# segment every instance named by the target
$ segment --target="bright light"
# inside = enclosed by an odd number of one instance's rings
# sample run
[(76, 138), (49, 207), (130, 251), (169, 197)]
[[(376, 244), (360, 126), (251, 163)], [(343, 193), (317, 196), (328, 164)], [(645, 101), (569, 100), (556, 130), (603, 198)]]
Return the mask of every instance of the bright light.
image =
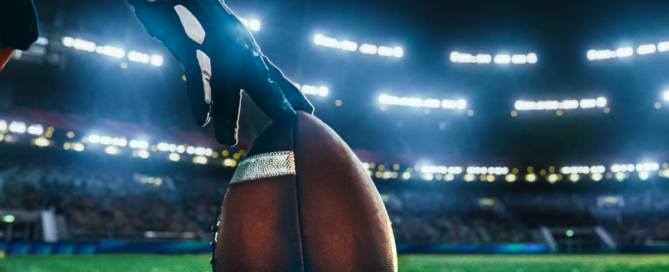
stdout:
[(324, 97), (328, 96), (330, 91), (328, 87), (322, 86), (319, 87), (310, 85), (302, 85), (300, 88), (299, 84), (295, 84), (298, 89), (300, 89), (302, 93), (316, 96), (316, 95)]
[(434, 175), (429, 173), (425, 173), (423, 176), (423, 179), (429, 181), (433, 180), (434, 176)]
[(179, 153), (184, 153), (186, 151), (186, 147), (183, 145), (179, 145), (178, 147), (177, 145), (176, 151)]
[(464, 177), (465, 181), (470, 182), (474, 180), (475, 180), (475, 175), (471, 174), (466, 174)]
[(516, 179), (516, 175), (512, 174), (508, 174), (507, 176), (506, 174), (506, 181), (509, 182), (514, 182)]
[(387, 105), (392, 105), (413, 107), (436, 108), (441, 107), (445, 109), (456, 109), (454, 108), (462, 109), (466, 108), (467, 101), (463, 100), (447, 100), (429, 99), (425, 99), (409, 97), (400, 97), (381, 94), (379, 97), (379, 103)]
[(663, 95), (664, 100), (669, 101), (669, 91), (665, 91)]
[(64, 37), (62, 41), (63, 45), (66, 47), (73, 47), (74, 43), (74, 39), (71, 37)]
[(201, 164), (203, 165), (207, 163), (207, 158), (203, 156), (197, 156), (193, 158), (193, 163), (196, 164)]
[(41, 135), (44, 131), (42, 125), (30, 125), (27, 129), (27, 131), (29, 134), (36, 135)]
[(148, 151), (146, 150), (139, 150), (137, 153), (137, 155), (141, 158), (145, 159), (149, 158), (150, 155)]
[(660, 42), (662, 43), (658, 43), (657, 49), (660, 53), (661, 52), (669, 51), (669, 42)]
[(443, 166), (423, 166), (419, 168), (414, 169), (417, 171), (420, 171), (424, 173), (441, 174), (461, 174), (462, 172), (462, 168), (457, 166), (449, 166), (451, 167)]
[[(575, 174), (573, 173), (580, 174), (589, 174), (590, 172), (590, 167), (586, 166), (572, 166), (570, 167), (563, 167), (559, 170), (564, 174)], [(598, 170), (600, 169), (598, 168), (597, 168)]]
[(403, 57), (404, 53), (404, 51), (402, 47), (395, 47), (393, 50), (393, 56), (397, 58), (399, 58)]
[(111, 146), (109, 146), (105, 148), (105, 153), (112, 155), (115, 155), (119, 153), (119, 149), (117, 147)]
[(501, 54), (503, 55), (497, 55), (493, 60), (495, 63), (500, 64), (507, 64), (511, 62), (511, 56)]
[(195, 147), (191, 146), (190, 146), (186, 148), (186, 153), (191, 154), (191, 155), (195, 153)]
[(637, 54), (642, 55), (650, 54), (655, 53), (657, 48), (656, 47), (654, 44), (649, 44), (645, 45), (640, 45), (637, 49)]
[(149, 143), (145, 141), (131, 140), (129, 144), (130, 147), (136, 149), (148, 149), (149, 145)]
[(617, 172), (615, 176), (618, 181), (620, 181), (624, 180), (625, 176), (625, 173), (619, 172), (618, 174)]
[(527, 57), (526, 55), (513, 55), (511, 59), (512, 63), (517, 64), (524, 64), (528, 62)]
[(71, 145), (71, 148), (76, 151), (79, 152), (81, 152), (85, 150), (85, 146), (81, 143), (75, 143)]
[(535, 53), (531, 53), (527, 55), (527, 59), (528, 63), (533, 64), (537, 63), (538, 59), (537, 55)]
[(328, 96), (329, 92), (329, 88), (325, 87), (319, 87), (318, 90), (318, 95), (324, 97)]
[(128, 55), (128, 59), (131, 61), (142, 63), (146, 63), (145, 64), (150, 62), (151, 58), (149, 55), (141, 53), (135, 51), (131, 51)]
[(4, 131), (7, 130), (8, 126), (7, 127), (7, 122), (4, 120), (0, 120), (0, 131)]
[(569, 176), (571, 177), (569, 177), (572, 182), (577, 182), (579, 180), (580, 176), (579, 174), (575, 173), (574, 173)]
[(12, 215), (7, 215), (3, 216), (3, 222), (7, 223), (11, 223), (15, 221), (15, 217)]
[(600, 173), (593, 173), (591, 176), (591, 178), (595, 181), (600, 181), (603, 177), (604, 176)]
[(256, 32), (260, 30), (261, 26), (260, 22), (259, 21), (254, 19), (248, 20), (244, 18), (238, 17), (241, 22), (251, 30)]
[(180, 159), (180, 155), (177, 153), (171, 153), (168, 157), (170, 161), (178, 162)]
[(34, 142), (35, 145), (41, 147), (45, 147), (50, 145), (50, 141), (47, 139), (43, 137), (42, 137), (35, 139)]
[(100, 138), (101, 140), (100, 136), (96, 135), (91, 135), (88, 137), (88, 141), (91, 143), (100, 143)]
[(9, 130), (10, 132), (19, 133), (21, 134), (26, 132), (27, 128), (25, 123), (21, 122), (18, 122), (12, 121), (9, 126)]
[(70, 37), (64, 37), (63, 40), (63, 45), (67, 47), (72, 47), (76, 49), (91, 52), (95, 52), (97, 48), (96, 44), (95, 43), (79, 39), (74, 39)]
[(624, 48), (618, 48), (616, 51), (617, 55), (619, 58), (632, 56), (634, 53), (634, 49), (631, 47), (626, 47)]
[(342, 41), (341, 44), (341, 49), (345, 50), (346, 51), (357, 51), (358, 47), (358, 45), (356, 42), (348, 41)]
[(642, 180), (647, 180), (649, 177), (649, 173), (646, 171), (642, 171), (638, 173), (639, 178)]
[(361, 53), (370, 54), (376, 54), (377, 52), (377, 46), (369, 44), (364, 44), (360, 46), (359, 50)]
[(506, 175), (509, 171), (507, 167), (467, 167), (466, 171), (467, 171), (468, 174), (473, 174), (477, 175), (481, 174), (500, 175)]
[(576, 109), (580, 107), (584, 109), (597, 107), (601, 108), (607, 106), (607, 101), (605, 97), (600, 97), (596, 99), (584, 99), (579, 102), (578, 100), (566, 100), (561, 102), (553, 100), (545, 101), (531, 101), (517, 100), (514, 106), (516, 110), (561, 110)]
[(532, 173), (531, 173), (527, 175), (526, 176), (526, 180), (529, 182), (535, 182), (536, 180), (536, 175)]
[(152, 55), (150, 61), (152, 65), (157, 66), (161, 66), (163, 63), (163, 57), (159, 55)]
[(402, 174), (402, 178), (406, 180), (410, 179), (411, 177), (411, 173), (407, 172), (405, 172)]
[(255, 31), (259, 31), (261, 27), (260, 21), (253, 19), (251, 19), (248, 26), (250, 30)]
[(393, 48), (384, 46), (379, 46), (378, 49), (378, 54), (382, 56), (393, 56)]
[(554, 174), (550, 174), (547, 179), (549, 182), (550, 183), (554, 183), (558, 181), (558, 175)]
[(96, 48), (96, 52), (100, 54), (117, 58), (123, 58), (125, 55), (125, 50), (118, 48), (110, 46), (99, 46)]

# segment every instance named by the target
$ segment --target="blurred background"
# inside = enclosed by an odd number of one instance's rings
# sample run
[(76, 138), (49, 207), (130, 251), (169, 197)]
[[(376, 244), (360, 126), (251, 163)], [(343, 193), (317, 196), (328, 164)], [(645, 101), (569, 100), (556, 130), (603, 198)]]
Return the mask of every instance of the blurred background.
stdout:
[[(304, 92), (316, 108), (315, 115), (334, 129), (354, 150), (379, 189), (391, 219), (399, 254), (448, 253), (576, 253), (668, 253), (669, 249), (669, 117), (669, 1), (427, 1), (231, 0), (225, 2), (244, 20), (265, 53)], [(178, 253), (207, 253), (215, 216), (236, 166), (269, 119), (245, 95), (240, 122), (240, 145), (231, 148), (215, 143), (212, 126), (200, 128), (193, 122), (187, 102), (183, 67), (159, 42), (148, 35), (124, 0), (92, 1), (34, 0), (40, 21), (40, 39), (27, 51), (17, 51), (0, 75), (0, 242), (7, 254)], [(400, 267), (409, 271), (425, 260), (400, 258)], [(158, 246), (137, 251), (137, 245), (150, 242)]]

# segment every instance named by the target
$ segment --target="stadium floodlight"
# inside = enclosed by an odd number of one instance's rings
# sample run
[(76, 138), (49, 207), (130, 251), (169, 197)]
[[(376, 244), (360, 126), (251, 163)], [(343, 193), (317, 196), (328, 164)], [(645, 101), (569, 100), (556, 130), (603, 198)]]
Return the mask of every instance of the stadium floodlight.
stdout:
[(498, 64), (509, 64), (511, 61), (511, 57), (510, 55), (500, 54), (501, 55), (496, 55), (493, 61)]
[(607, 101), (605, 97), (600, 97), (596, 99), (584, 99), (579, 102), (578, 100), (566, 100), (561, 102), (553, 100), (545, 101), (529, 101), (519, 100), (515, 102), (514, 106), (516, 110), (561, 110), (576, 109), (580, 107), (584, 109), (597, 107), (601, 108), (607, 106)]
[(505, 176), (507, 182), (515, 182), (516, 178), (516, 175), (514, 174), (508, 174), (507, 176), (506, 174), (506, 178)]
[(109, 46), (98, 46), (96, 50), (96, 52), (100, 54), (117, 58), (123, 58), (125, 55), (125, 50), (124, 50), (120, 48)]
[(186, 151), (186, 147), (183, 145), (179, 145), (178, 147), (177, 145), (176, 151), (179, 153), (184, 153)]
[(348, 41), (342, 41), (341, 45), (343, 50), (350, 51), (357, 51), (358, 47), (358, 45), (356, 42)]
[(6, 131), (8, 127), (7, 126), (7, 122), (4, 120), (0, 120), (0, 132), (2, 131)]
[(85, 146), (81, 143), (76, 143), (72, 144), (72, 149), (78, 152), (81, 152), (85, 150)]
[(639, 179), (643, 180), (647, 180), (649, 177), (649, 173), (646, 171), (642, 171), (638, 173)]
[(103, 136), (101, 137), (100, 138), (100, 143), (104, 145), (110, 145), (114, 142), (113, 141), (112, 137), (108, 136)]
[(437, 108), (441, 107), (445, 109), (461, 109), (466, 107), (466, 100), (447, 100), (429, 99), (425, 99), (410, 97), (402, 97), (392, 96), (385, 94), (381, 94), (379, 97), (379, 103), (386, 105), (392, 105), (414, 107), (433, 108)]
[(43, 125), (36, 124), (38, 125), (31, 125), (27, 128), (27, 132), (30, 134), (35, 135), (39, 135), (43, 134), (44, 130), (42, 126)]
[(162, 66), (162, 65), (164, 61), (163, 57), (159, 55), (152, 55), (150, 61), (151, 64), (155, 66)]
[(239, 17), (240, 21), (247, 27), (251, 30), (257, 32), (260, 30), (261, 26), (260, 21), (259, 21), (255, 19), (250, 19), (250, 20), (243, 18)]
[(111, 146), (109, 146), (105, 148), (105, 153), (112, 155), (115, 155), (119, 153), (119, 149), (117, 147)]
[(318, 88), (318, 95), (324, 97), (328, 96), (329, 92), (329, 88), (322, 86)]
[(202, 156), (197, 156), (193, 158), (193, 163), (196, 164), (200, 164), (204, 165), (207, 164), (207, 160), (208, 161), (206, 157)]
[(402, 47), (394, 47), (393, 50), (393, 56), (397, 58), (400, 58), (404, 56), (404, 51)]
[(592, 180), (596, 181), (600, 181), (603, 177), (604, 176), (600, 173), (593, 173), (591, 176)]
[(527, 59), (528, 63), (533, 64), (537, 63), (538, 62), (538, 58), (536, 54), (534, 53), (530, 53), (527, 55)]
[(669, 91), (665, 91), (663, 95), (664, 100), (669, 101)]
[(79, 39), (75, 39), (71, 37), (63, 37), (62, 42), (65, 47), (69, 47), (74, 48), (80, 50), (91, 52), (95, 52), (97, 48), (97, 47), (95, 43)]
[(384, 46), (379, 46), (378, 49), (378, 54), (382, 56), (392, 56), (393, 54), (393, 48)]
[(177, 162), (180, 160), (180, 155), (177, 153), (170, 153), (168, 157), (168, 159), (172, 161)]
[(101, 137), (98, 135), (89, 135), (88, 138), (88, 142), (93, 143), (100, 143), (100, 141)]
[(411, 178), (411, 173), (407, 172), (405, 172), (402, 174), (402, 178), (405, 180), (407, 180)]
[(655, 53), (657, 48), (655, 44), (647, 44), (645, 45), (640, 45), (637, 49), (637, 54), (640, 55), (652, 54)]
[(13, 121), (13, 122), (10, 123), (9, 127), (8, 127), (10, 132), (22, 134), (26, 132), (27, 128), (25, 123)]
[(150, 62), (151, 58), (148, 54), (146, 54), (134, 51), (132, 51), (128, 53), (128, 59), (131, 61), (142, 63), (144, 63), (145, 64)]
[(145, 141), (137, 140), (131, 140), (129, 144), (130, 147), (134, 149), (148, 149), (149, 145), (149, 143)]
[(441, 174), (460, 174), (462, 173), (462, 169), (461, 167), (453, 166), (447, 167), (449, 166), (423, 166), (415, 170), (420, 171), (424, 173)]
[(536, 176), (535, 174), (531, 173), (529, 174), (527, 174), (526, 177), (526, 181), (531, 182), (535, 182), (537, 177)]
[(359, 50), (361, 53), (370, 54), (376, 54), (378, 49), (377, 50), (377, 46), (369, 44), (364, 44), (360, 46)]
[(137, 156), (143, 159), (145, 159), (149, 158), (150, 155), (148, 151), (146, 150), (140, 150), (137, 152)]
[(664, 52), (669, 51), (669, 42), (659, 42), (657, 46), (657, 50), (660, 52)]
[(37, 146), (40, 147), (45, 147), (50, 145), (50, 141), (47, 139), (43, 137), (40, 137), (36, 139), (32, 142)]
[(618, 58), (629, 57), (633, 55), (634, 53), (634, 49), (631, 47), (625, 47), (623, 48), (618, 48), (616, 51)]
[(527, 56), (525, 55), (519, 54), (517, 55), (513, 55), (511, 59), (512, 63), (517, 64), (523, 64), (527, 63)]
[(559, 170), (564, 174), (588, 174), (591, 172), (591, 168), (587, 166), (572, 166), (568, 167), (563, 167)]
[(492, 59), (492, 56), (488, 54), (478, 54), (476, 57), (476, 62), (480, 64), (487, 64), (491, 63)]

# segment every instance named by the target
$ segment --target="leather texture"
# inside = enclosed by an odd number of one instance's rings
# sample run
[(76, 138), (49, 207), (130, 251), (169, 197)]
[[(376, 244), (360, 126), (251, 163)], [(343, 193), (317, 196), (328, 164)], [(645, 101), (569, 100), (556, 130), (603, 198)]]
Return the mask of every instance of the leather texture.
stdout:
[(295, 151), (296, 174), (247, 181), (231, 184), (223, 202), (215, 247), (214, 266), (216, 272), (225, 271), (397, 271), (395, 244), (389, 219), (377, 190), (356, 156), (337, 134), (314, 116), (298, 110), (298, 120), (292, 127), (271, 125), (262, 131), (247, 156), (278, 151)]

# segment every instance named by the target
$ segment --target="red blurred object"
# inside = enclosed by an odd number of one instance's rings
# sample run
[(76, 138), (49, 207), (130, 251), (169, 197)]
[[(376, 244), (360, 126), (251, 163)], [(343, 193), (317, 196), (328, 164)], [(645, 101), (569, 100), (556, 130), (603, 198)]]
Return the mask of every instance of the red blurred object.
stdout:
[(1, 48), (0, 51), (0, 70), (2, 70), (9, 59), (12, 55), (14, 50), (13, 48)]

